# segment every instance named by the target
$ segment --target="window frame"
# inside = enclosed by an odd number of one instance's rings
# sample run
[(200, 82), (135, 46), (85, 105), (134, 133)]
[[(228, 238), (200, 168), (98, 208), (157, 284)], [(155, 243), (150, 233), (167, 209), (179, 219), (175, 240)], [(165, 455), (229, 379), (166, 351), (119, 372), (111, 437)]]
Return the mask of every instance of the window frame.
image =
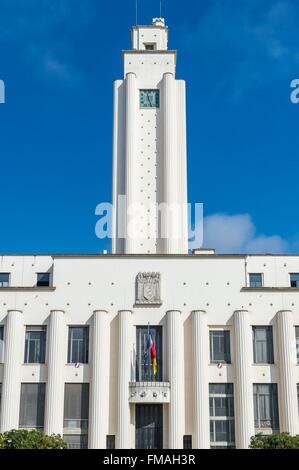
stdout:
[[(274, 358), (274, 342), (273, 325), (252, 325), (252, 331), (253, 353), (253, 362), (255, 365), (260, 364), (270, 364), (270, 365), (275, 363)], [(267, 344), (266, 348), (267, 357), (267, 361), (258, 360), (258, 345), (261, 343)], [(256, 330), (266, 329), (267, 331), (266, 336), (266, 340), (256, 340)]]
[[(209, 329), (209, 337), (210, 359), (210, 363), (215, 364), (220, 363), (227, 364), (231, 364), (232, 362), (231, 345), (231, 330), (227, 328), (220, 328), (214, 327)], [(224, 351), (224, 359), (214, 359), (213, 357), (214, 355), (212, 346), (215, 344), (212, 341), (213, 333), (220, 333), (220, 332), (224, 333), (224, 337), (228, 337), (228, 351), (225, 353)], [(226, 340), (224, 338), (224, 349), (225, 347), (225, 342)], [(227, 355), (228, 360), (225, 359), (225, 355)]]
[(116, 436), (114, 435), (106, 435), (106, 449), (114, 450), (116, 446)]
[[(3, 275), (6, 275), (8, 279), (7, 281), (1, 281), (0, 279), (0, 288), (5, 288), (10, 287), (11, 273), (5, 272), (0, 272), (0, 278), (2, 274)], [(7, 284), (8, 285), (3, 285), (3, 284)]]
[[(257, 433), (263, 430), (267, 430), (271, 429), (273, 433), (279, 432), (280, 428), (279, 412), (278, 391), (278, 383), (253, 383), (253, 391), (254, 413), (254, 423), (255, 429)], [(261, 424), (262, 420), (264, 422), (270, 421), (270, 420), (261, 418), (261, 406), (260, 397), (270, 397), (270, 406), (272, 414), (271, 420), (273, 425), (270, 426), (256, 425), (256, 423)], [(269, 387), (270, 393), (266, 394), (258, 391), (258, 387), (265, 387), (265, 386)]]
[[(209, 416), (210, 436), (210, 440), (211, 448), (235, 448), (236, 443), (235, 426), (235, 410), (234, 387), (234, 383), (209, 383)], [(217, 440), (217, 431), (216, 427), (219, 422), (223, 423), (227, 423), (227, 437), (231, 440), (223, 441)], [(217, 414), (216, 410), (220, 408), (216, 404), (216, 400), (225, 400), (227, 404), (227, 410), (232, 412), (230, 413), (228, 412), (224, 415)], [(223, 386), (224, 392), (212, 390), (212, 386)], [(213, 434), (214, 439), (211, 438)]]
[[(163, 343), (164, 330), (162, 325), (156, 325), (150, 326), (150, 331), (155, 331), (154, 339), (156, 347), (157, 363), (157, 372), (156, 377), (154, 377), (152, 367), (151, 357), (149, 351), (148, 356), (147, 370), (148, 378), (144, 374), (144, 343), (141, 338), (142, 330), (144, 335), (148, 334), (147, 333), (148, 325), (136, 325), (136, 330), (135, 334), (136, 342), (136, 348), (135, 371), (135, 378), (136, 382), (163, 382)], [(159, 333), (157, 338), (157, 332)]]
[[(47, 331), (47, 327), (43, 325), (39, 326), (40, 325), (27, 325), (25, 329), (25, 336), (24, 359), (24, 364), (45, 364), (46, 360), (46, 353)], [(27, 340), (27, 333), (41, 332), (41, 336), (39, 341), (40, 345), (40, 349), (38, 353), (40, 357), (39, 356), (40, 361), (29, 361), (31, 349), (30, 346), (31, 343), (34, 343), (36, 349), (37, 340), (29, 340), (29, 347)], [(35, 350), (35, 358), (37, 354)]]
[[(43, 430), (45, 422), (45, 407), (46, 387), (46, 383), (42, 382), (21, 382), (20, 397), (19, 420), (19, 429), (34, 429)], [(36, 421), (36, 425), (32, 425), (23, 423), (22, 420), (23, 418), (27, 417), (25, 407), (28, 406), (30, 407), (30, 403), (26, 402), (24, 398), (23, 391), (26, 387), (34, 387), (35, 385), (38, 389), (36, 395), (38, 400), (36, 404), (36, 410), (32, 410), (36, 413), (36, 420), (42, 417), (42, 425), (37, 422)], [(43, 403), (43, 407), (39, 410), (39, 405), (41, 406)], [(41, 412), (41, 416), (39, 416), (39, 412)], [(42, 402), (38, 402), (42, 399)], [(27, 410), (27, 416), (29, 413)]]
[(4, 364), (5, 360), (5, 326), (1, 324), (0, 325), (0, 364)]
[[(296, 363), (299, 364), (299, 325), (295, 325), (295, 333), (296, 349)], [(297, 333), (298, 331), (298, 335), (297, 337)]]
[[(40, 288), (45, 287), (50, 287), (51, 285), (51, 273), (49, 272), (37, 272), (36, 275), (36, 287)], [(44, 282), (39, 280), (39, 276), (43, 276), (47, 275), (48, 276), (48, 280), (47, 284), (43, 283), (41, 285), (41, 282)]]
[[(89, 356), (90, 350), (89, 352), (90, 338), (90, 330), (89, 325), (68, 325), (68, 339), (67, 360), (67, 364), (88, 364), (89, 362)], [(73, 341), (80, 342), (84, 344), (84, 340), (85, 338), (86, 342), (85, 347), (83, 353), (84, 356), (83, 361), (78, 361), (72, 360), (73, 348)], [(70, 337), (71, 335), (72, 330), (76, 330), (74, 329), (84, 329), (86, 332), (84, 339), (83, 340), (74, 340)], [(80, 346), (78, 343), (77, 347), (77, 351), (78, 357), (80, 354)]]
[[(157, 43), (155, 42), (144, 42), (143, 44), (146, 51), (156, 51), (157, 49)], [(148, 49), (148, 46), (153, 47)]]
[[(299, 273), (289, 273), (290, 287), (293, 288), (299, 288)], [(293, 276), (298, 276), (298, 280), (293, 281), (291, 277)], [(292, 282), (296, 282), (296, 285), (294, 286), (292, 286)]]
[[(253, 289), (259, 289), (264, 287), (264, 273), (260, 273), (254, 272), (255, 273), (251, 272), (253, 273), (248, 273), (248, 279), (249, 287)], [(260, 276), (260, 281), (261, 285), (251, 285), (251, 276)], [(259, 281), (254, 281), (255, 284), (259, 283), (257, 282)]]
[[(90, 384), (87, 382), (66, 382), (64, 385), (64, 391), (63, 426), (63, 435), (87, 435), (89, 426), (89, 415), (90, 393)], [(81, 404), (82, 408), (86, 407), (86, 415), (83, 417), (75, 417), (67, 416), (67, 400), (73, 398), (71, 393), (68, 397), (67, 391), (68, 387), (71, 388), (71, 387), (79, 389), (79, 386), (81, 386)], [(69, 423), (80, 424), (76, 426), (70, 426), (65, 424), (71, 424)], [(83, 404), (83, 399), (86, 399), (86, 403)], [(84, 390), (86, 394), (84, 397)], [(83, 415), (83, 410), (81, 410), (81, 411)]]

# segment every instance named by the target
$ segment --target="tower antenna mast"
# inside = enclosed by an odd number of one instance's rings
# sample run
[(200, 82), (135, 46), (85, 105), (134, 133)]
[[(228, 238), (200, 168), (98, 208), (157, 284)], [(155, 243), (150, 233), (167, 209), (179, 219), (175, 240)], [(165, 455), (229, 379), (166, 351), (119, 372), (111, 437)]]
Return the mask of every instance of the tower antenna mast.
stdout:
[(160, 0), (160, 18), (162, 18), (162, 0)]
[(136, 27), (138, 24), (138, 0), (136, 0)]

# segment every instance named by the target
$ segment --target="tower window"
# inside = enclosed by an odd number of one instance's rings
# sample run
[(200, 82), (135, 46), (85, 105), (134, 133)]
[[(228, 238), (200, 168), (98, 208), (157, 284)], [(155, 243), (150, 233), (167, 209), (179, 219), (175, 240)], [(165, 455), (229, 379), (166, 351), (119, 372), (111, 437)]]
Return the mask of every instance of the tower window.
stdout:
[(37, 273), (37, 287), (49, 287), (50, 285), (50, 273), (46, 272), (48, 273)]
[(151, 51), (156, 50), (156, 43), (144, 43), (145, 49), (146, 50), (147, 50)]

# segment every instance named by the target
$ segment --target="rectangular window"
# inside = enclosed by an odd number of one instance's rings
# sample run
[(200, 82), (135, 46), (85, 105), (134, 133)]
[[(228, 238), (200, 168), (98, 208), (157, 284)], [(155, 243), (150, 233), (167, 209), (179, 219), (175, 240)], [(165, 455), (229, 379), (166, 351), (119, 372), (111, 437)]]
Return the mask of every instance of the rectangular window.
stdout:
[(229, 383), (221, 384), (213, 384), (209, 384), (209, 396), (210, 418), (210, 436), (211, 448), (215, 449), (224, 448), (235, 448), (234, 412), (234, 403), (233, 384)]
[(291, 287), (299, 287), (299, 273), (291, 273), (290, 276), (290, 283)]
[(115, 435), (107, 435), (106, 438), (106, 449), (111, 449), (111, 450), (115, 449)]
[(272, 326), (253, 326), (253, 343), (254, 359), (254, 363), (259, 364), (271, 364), (274, 362), (273, 349), (273, 337)]
[(24, 363), (45, 363), (46, 334), (46, 327), (42, 326), (26, 326), (25, 343), (25, 352)]
[(162, 346), (162, 326), (156, 326), (150, 327), (150, 333), (152, 340), (155, 344), (156, 351), (157, 367), (157, 373), (155, 377), (154, 373), (153, 362), (151, 358), (150, 346), (148, 340), (148, 326), (137, 326), (136, 329), (136, 381), (139, 382), (145, 381), (148, 382), (152, 382), (156, 381), (159, 382), (163, 380)]
[(86, 434), (88, 429), (88, 419), (89, 397), (89, 383), (66, 383), (65, 386), (64, 411), (64, 433), (68, 434), (70, 430), (75, 434)]
[(149, 50), (151, 51), (156, 50), (156, 43), (144, 43), (145, 49), (145, 50)]
[(10, 274), (8, 273), (0, 273), (0, 287), (9, 287), (9, 282)]
[(63, 438), (66, 443), (68, 449), (87, 449), (88, 447), (88, 436), (86, 435), (81, 435), (71, 434), (69, 435), (65, 434), (64, 433)]
[(229, 363), (231, 362), (230, 347), (230, 332), (223, 330), (210, 330), (210, 360), (213, 362), (224, 362)]
[(299, 364), (299, 326), (297, 326), (295, 327), (296, 343), (296, 352), (297, 360), (297, 364)]
[(75, 326), (73, 327), (69, 327), (68, 348), (68, 363), (88, 363), (89, 341), (89, 327), (81, 327)]
[(259, 288), (263, 287), (263, 277), (262, 273), (253, 273), (249, 274), (249, 284), (251, 288)]
[(184, 435), (183, 438), (183, 449), (189, 450), (192, 449), (192, 435)]
[(262, 431), (267, 428), (275, 431), (279, 430), (278, 400), (277, 391), (277, 384), (253, 384), (254, 404), (254, 410), (255, 428)]
[(37, 287), (49, 287), (50, 285), (50, 273), (38, 273), (37, 276)]
[(36, 429), (38, 428), (43, 429), (44, 425), (45, 391), (45, 383), (21, 383), (21, 390), (20, 411), (19, 424), (20, 428), (31, 428)]
[(0, 326), (0, 363), (4, 363), (4, 326)]

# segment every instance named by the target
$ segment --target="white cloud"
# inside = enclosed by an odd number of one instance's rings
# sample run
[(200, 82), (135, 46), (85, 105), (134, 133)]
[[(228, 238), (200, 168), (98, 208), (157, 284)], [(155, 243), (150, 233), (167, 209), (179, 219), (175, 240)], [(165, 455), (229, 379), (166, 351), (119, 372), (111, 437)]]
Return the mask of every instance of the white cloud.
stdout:
[[(203, 232), (204, 236), (203, 247), (215, 248), (217, 252), (222, 253), (284, 253), (289, 251), (290, 247), (290, 242), (277, 235), (268, 236), (261, 234), (257, 234), (257, 230), (249, 214), (238, 214), (232, 215), (219, 213), (205, 217), (203, 224)], [(196, 248), (194, 245), (190, 248)]]

